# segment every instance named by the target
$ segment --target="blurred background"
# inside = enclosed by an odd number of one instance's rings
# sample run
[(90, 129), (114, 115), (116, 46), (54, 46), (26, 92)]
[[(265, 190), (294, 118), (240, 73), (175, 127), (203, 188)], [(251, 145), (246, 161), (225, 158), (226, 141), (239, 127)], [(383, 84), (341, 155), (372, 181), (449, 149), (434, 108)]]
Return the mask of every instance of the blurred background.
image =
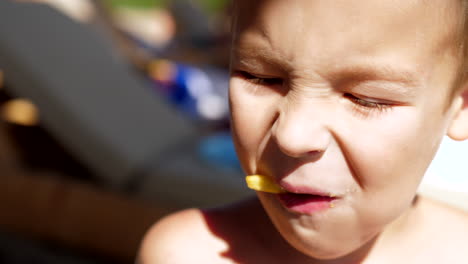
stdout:
[(212, 207), (242, 198), (250, 193), (244, 186), (242, 173), (235, 155), (229, 132), (227, 95), (229, 46), (229, 1), (213, 0), (109, 0), (97, 1), (75, 0), (0, 1), (0, 167), (2, 180), (0, 194), (0, 263), (132, 263), (144, 232), (160, 217), (175, 210), (190, 207)]
[[(141, 238), (150, 225), (166, 214), (186, 207), (211, 207), (234, 201), (252, 194), (244, 186), (243, 175), (236, 157), (230, 135), (227, 96), (229, 48), (229, 0), (0, 0), (0, 178), (0, 263), (133, 263)], [(468, 209), (467, 143), (453, 143), (446, 139), (421, 188), (420, 192)], [(449, 171), (451, 178), (443, 177)]]

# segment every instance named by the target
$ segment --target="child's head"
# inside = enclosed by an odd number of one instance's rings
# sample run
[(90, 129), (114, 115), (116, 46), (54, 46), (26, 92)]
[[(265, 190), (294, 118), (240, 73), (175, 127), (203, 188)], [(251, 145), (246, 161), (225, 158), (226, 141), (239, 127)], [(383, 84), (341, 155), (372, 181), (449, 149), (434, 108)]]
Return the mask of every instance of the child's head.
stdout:
[[(414, 198), (419, 183), (434, 155), (443, 136), (447, 133), (460, 139), (468, 137), (468, 128), (463, 123), (468, 115), (464, 110), (459, 90), (451, 96), (461, 65), (461, 44), (465, 38), (461, 33), (460, 20), (464, 17), (461, 0), (378, 0), (351, 1), (347, 0), (236, 0), (233, 28), (232, 73), (230, 91), (233, 131), (239, 157), (246, 174), (264, 174), (272, 177), (290, 192), (321, 194), (327, 200), (333, 199), (333, 208), (318, 208), (300, 200), (308, 196), (296, 196), (299, 202), (293, 205), (273, 194), (259, 193), (259, 198), (279, 231), (296, 248), (313, 257), (328, 258), (342, 256), (359, 248), (408, 210)], [(295, 199), (293, 194), (287, 199)]]

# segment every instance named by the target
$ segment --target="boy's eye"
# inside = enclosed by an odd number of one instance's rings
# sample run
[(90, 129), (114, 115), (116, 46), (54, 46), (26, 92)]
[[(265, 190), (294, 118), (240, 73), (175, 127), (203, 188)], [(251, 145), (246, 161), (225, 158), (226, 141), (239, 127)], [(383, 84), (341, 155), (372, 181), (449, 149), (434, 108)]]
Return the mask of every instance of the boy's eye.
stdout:
[(385, 102), (380, 102), (377, 100), (368, 98), (364, 98), (354, 95), (350, 93), (346, 93), (345, 92), (344, 97), (348, 99), (358, 106), (374, 110), (384, 110), (393, 106), (393, 104)]
[(283, 84), (283, 80), (282, 78), (268, 77), (263, 77), (255, 75), (245, 71), (238, 71), (239, 75), (243, 77), (246, 80), (254, 84), (258, 85), (271, 86), (277, 85), (281, 85)]

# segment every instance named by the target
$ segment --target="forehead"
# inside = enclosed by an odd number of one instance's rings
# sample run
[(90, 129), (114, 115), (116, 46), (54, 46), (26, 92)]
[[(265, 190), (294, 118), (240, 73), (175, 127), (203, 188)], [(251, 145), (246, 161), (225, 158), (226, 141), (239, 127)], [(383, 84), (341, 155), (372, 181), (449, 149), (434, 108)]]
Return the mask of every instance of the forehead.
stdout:
[[(328, 64), (326, 68), (336, 68), (337, 63), (344, 64), (352, 64), (358, 59), (378, 64), (378, 60), (385, 60), (390, 64), (396, 60), (401, 64), (416, 66), (429, 65), (451, 50), (457, 30), (459, 12), (458, 0), (361, 0), (357, 1), (341, 0), (261, 0), (255, 1), (239, 0), (235, 2), (234, 36), (234, 55), (252, 54), (288, 65), (305, 66), (312, 68), (316, 65)], [(423, 71), (428, 69), (418, 69)]]

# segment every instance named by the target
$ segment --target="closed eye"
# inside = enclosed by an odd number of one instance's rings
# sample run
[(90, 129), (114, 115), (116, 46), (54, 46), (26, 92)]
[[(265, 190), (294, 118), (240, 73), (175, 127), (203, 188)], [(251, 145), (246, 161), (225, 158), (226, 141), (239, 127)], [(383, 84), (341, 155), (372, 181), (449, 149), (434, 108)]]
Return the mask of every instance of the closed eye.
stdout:
[(345, 92), (344, 97), (348, 99), (352, 102), (357, 106), (371, 110), (378, 110), (383, 111), (395, 105), (392, 103), (369, 98), (366, 98), (354, 95), (350, 93), (346, 93)]
[(238, 74), (244, 79), (251, 83), (258, 85), (266, 86), (270, 86), (283, 85), (283, 80), (282, 78), (272, 77), (268, 77), (260, 76), (244, 71), (239, 71)]

